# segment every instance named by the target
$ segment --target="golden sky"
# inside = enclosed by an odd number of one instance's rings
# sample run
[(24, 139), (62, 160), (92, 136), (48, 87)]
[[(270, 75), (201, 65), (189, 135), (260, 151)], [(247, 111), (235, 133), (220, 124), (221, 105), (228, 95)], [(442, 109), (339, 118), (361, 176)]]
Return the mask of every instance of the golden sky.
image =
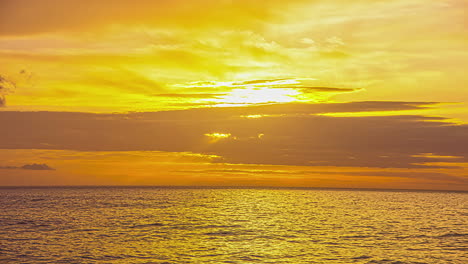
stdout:
[[(57, 0), (2, 0), (0, 4), (0, 165), (0, 185), (73, 185), (77, 184), (216, 185), (462, 189), (467, 191), (468, 143), (468, 74), (468, 2), (464, 0), (429, 1), (425, 0), (352, 1), (338, 0), (190, 0), (100, 0), (63, 1)], [(46, 164), (55, 170), (24, 169), (24, 164)]]

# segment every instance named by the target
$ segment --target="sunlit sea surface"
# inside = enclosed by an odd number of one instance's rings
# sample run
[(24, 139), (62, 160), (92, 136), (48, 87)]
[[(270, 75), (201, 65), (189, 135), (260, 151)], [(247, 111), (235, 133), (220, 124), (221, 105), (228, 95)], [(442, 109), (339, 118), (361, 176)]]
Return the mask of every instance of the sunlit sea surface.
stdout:
[(149, 188), (138, 187), (120, 188), (107, 187), (103, 188), (0, 188), (0, 263), (394, 263), (468, 263), (468, 193), (444, 192), (373, 191), (295, 189)]

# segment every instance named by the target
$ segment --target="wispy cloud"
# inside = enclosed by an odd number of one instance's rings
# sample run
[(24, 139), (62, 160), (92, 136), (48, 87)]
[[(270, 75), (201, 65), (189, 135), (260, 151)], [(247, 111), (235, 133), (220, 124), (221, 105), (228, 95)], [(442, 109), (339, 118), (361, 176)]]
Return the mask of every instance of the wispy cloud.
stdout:
[[(198, 107), (200, 102), (191, 97), (179, 97), (177, 104), (173, 97), (155, 97), (154, 94), (224, 94), (236, 89), (258, 87), (296, 90), (300, 95), (290, 97), (297, 101), (326, 102), (334, 100), (381, 100), (466, 101), (463, 84), (468, 81), (465, 72), (467, 58), (466, 41), (467, 28), (464, 13), (468, 6), (455, 0), (442, 3), (418, 0), (370, 1), (308, 1), (304, 0), (282, 1), (223, 1), (213, 0), (191, 1), (141, 1), (137, 7), (130, 1), (86, 1), (63, 3), (53, 0), (25, 2), (8, 0), (2, 2), (0, 36), (1, 71), (11, 71), (28, 65), (39, 77), (35, 89), (22, 89), (7, 99), (24, 109), (79, 109), (83, 111), (93, 111), (100, 106), (106, 112), (123, 111), (149, 111), (167, 109)], [(187, 86), (183, 84), (209, 82), (216, 85)], [(251, 102), (262, 102), (258, 93)], [(420, 28), (432, 28), (422, 35)]]
[(300, 89), (306, 92), (312, 92), (316, 91), (323, 92), (352, 92), (360, 90), (359, 88), (348, 88), (330, 87), (303, 87), (299, 86), (297, 87), (293, 87), (291, 88)]
[(206, 99), (213, 98), (217, 98), (226, 94), (218, 93), (195, 93), (197, 94), (191, 93), (180, 93), (174, 94), (168, 93), (166, 94), (154, 94), (153, 96), (159, 97), (176, 98), (197, 98)]

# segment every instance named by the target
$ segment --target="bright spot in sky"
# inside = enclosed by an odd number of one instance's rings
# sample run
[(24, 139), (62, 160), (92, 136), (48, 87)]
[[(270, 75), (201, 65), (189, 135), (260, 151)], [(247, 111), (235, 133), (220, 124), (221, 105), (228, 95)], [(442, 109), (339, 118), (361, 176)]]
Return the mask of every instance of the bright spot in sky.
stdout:
[(245, 88), (241, 89), (234, 89), (230, 92), (221, 98), (217, 99), (209, 100), (221, 104), (248, 104), (271, 103), (285, 103), (292, 102), (297, 100), (294, 96), (301, 95), (298, 91), (293, 89), (271, 88)]
[(204, 135), (206, 136), (216, 140), (223, 139), (225, 139), (231, 137), (231, 134), (229, 133), (208, 133)]
[(254, 115), (243, 115), (240, 117), (251, 119), (261, 118), (262, 117), (266, 115), (260, 115), (256, 114)]

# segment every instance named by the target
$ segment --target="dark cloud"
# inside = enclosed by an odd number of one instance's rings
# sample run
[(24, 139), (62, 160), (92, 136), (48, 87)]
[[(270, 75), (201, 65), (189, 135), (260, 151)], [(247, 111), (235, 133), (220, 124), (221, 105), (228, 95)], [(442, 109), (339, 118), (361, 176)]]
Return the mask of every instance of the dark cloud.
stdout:
[(34, 163), (32, 164), (26, 164), (22, 166), (18, 167), (19, 166), (0, 166), (0, 169), (15, 169), (32, 170), (55, 170), (46, 164), (42, 164)]
[(144, 118), (169, 120), (182, 119), (191, 119), (192, 115), (202, 119), (221, 119), (232, 118), (237, 116), (254, 115), (305, 115), (331, 113), (358, 112), (387, 111), (416, 110), (434, 107), (439, 103), (433, 102), (404, 102), (382, 101), (365, 101), (363, 102), (335, 103), (323, 103), (319, 104), (299, 103), (274, 104), (242, 107), (230, 107), (204, 108), (173, 111), (150, 112), (144, 113), (137, 113), (129, 114), (127, 118)]
[(30, 170), (54, 170), (54, 169), (50, 167), (46, 164), (40, 164), (35, 163), (31, 164), (27, 164), (22, 166), (21, 169)]
[(7, 78), (1, 75), (0, 76), (0, 93), (4, 93), (10, 90), (15, 87), (16, 87), (16, 84), (14, 82)]
[(0, 169), (18, 169), (21, 167), (11, 166), (0, 166)]
[[(294, 165), (317, 166), (350, 166), (392, 168), (421, 168), (430, 167), (427, 162), (443, 162), (447, 167), (449, 163), (468, 162), (468, 126), (451, 123), (440, 117), (426, 117), (417, 115), (393, 116), (338, 117), (315, 115), (322, 113), (421, 109), (435, 105), (435, 103), (399, 102), (353, 102), (355, 103), (317, 104), (291, 104), (230, 108), (209, 108), (159, 112), (118, 114), (67, 113), (61, 112), (0, 112), (0, 123), (5, 124), (0, 131), (0, 148), (19, 149), (37, 148), (42, 149), (98, 150), (107, 151), (134, 150), (153, 150), (177, 152), (192, 152), (222, 156), (217, 162), (256, 164)], [(205, 135), (214, 132), (232, 134), (230, 138), (214, 141)], [(447, 159), (443, 157), (421, 155), (425, 153), (432, 153), (439, 156), (457, 156), (459, 159)], [(245, 118), (241, 115), (272, 115), (259, 118)]]
[(16, 86), (16, 84), (12, 81), (5, 77), (1, 75), (0, 76), (0, 107), (2, 107), (6, 106), (6, 100), (5, 95), (9, 92), (13, 90)]

